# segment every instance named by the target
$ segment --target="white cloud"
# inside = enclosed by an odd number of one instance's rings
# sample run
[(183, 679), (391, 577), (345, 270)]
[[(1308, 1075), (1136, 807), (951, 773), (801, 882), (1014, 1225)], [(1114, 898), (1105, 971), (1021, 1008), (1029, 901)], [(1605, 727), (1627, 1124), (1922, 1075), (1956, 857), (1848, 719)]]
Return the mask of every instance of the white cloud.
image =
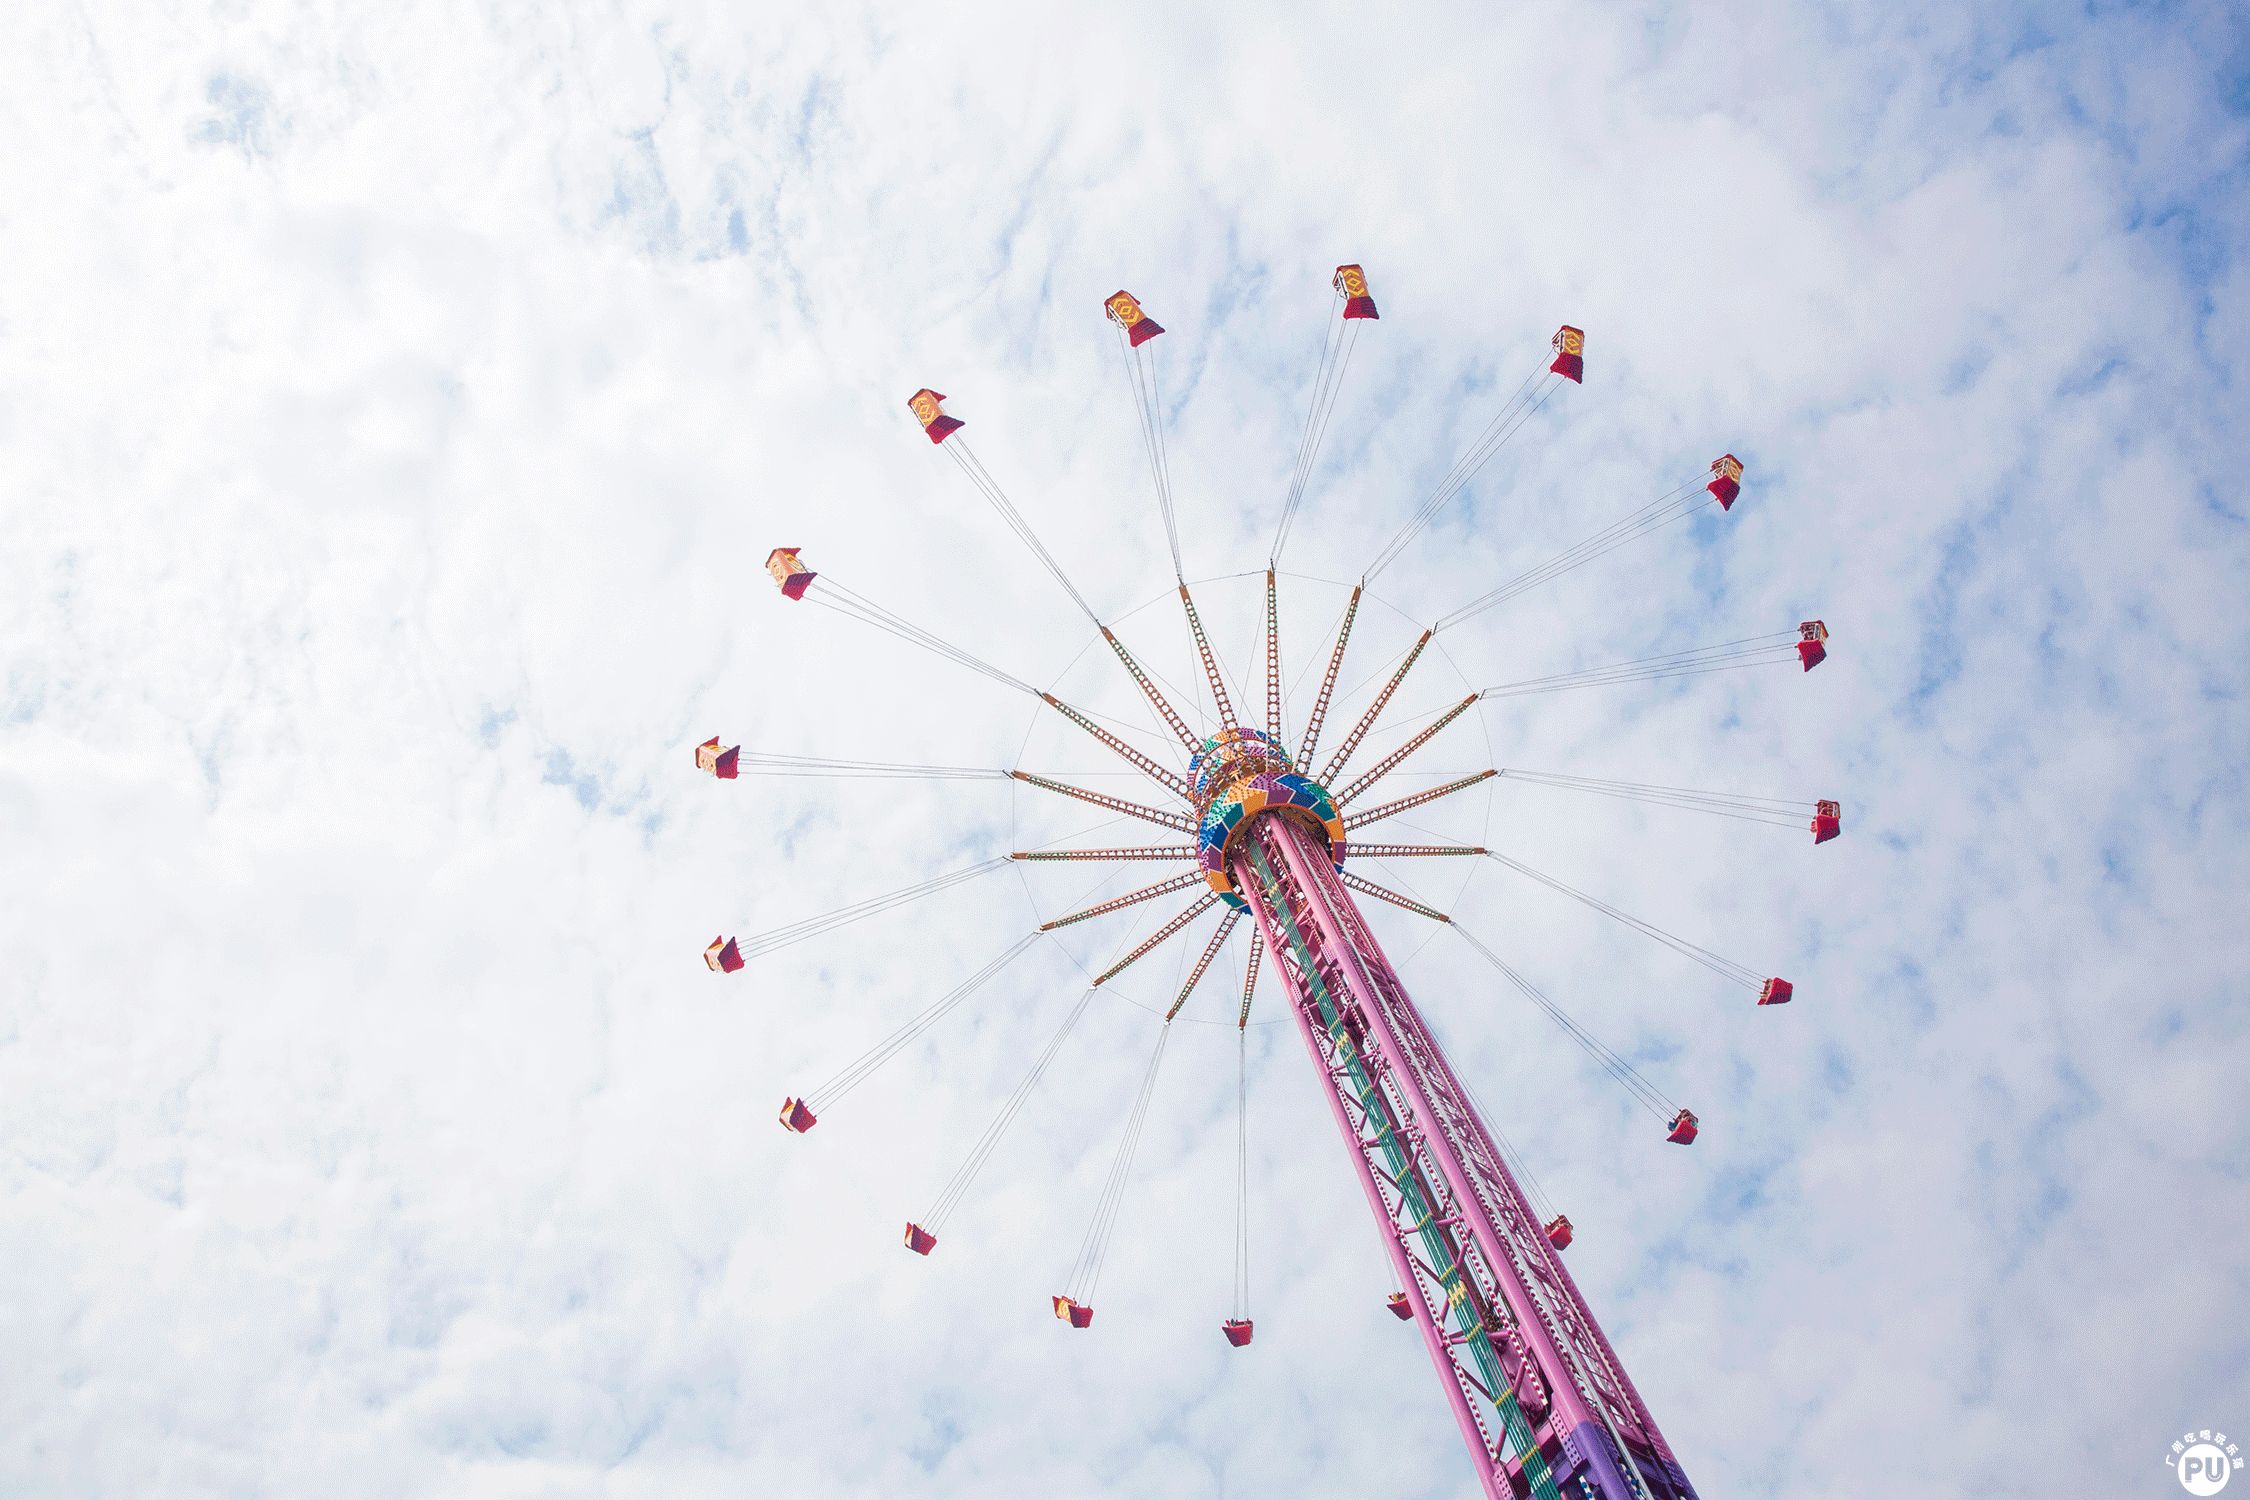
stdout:
[[(1800, 984), (1777, 1014), (1498, 868), (1429, 889), (1706, 1121), (1683, 1154), (1459, 948), (1377, 915), (1425, 1009), (1579, 1234), (1572, 1262), (1694, 1479), (1711, 1495), (2128, 1492), (2182, 1426), (2245, 1422), (2244, 1285), (2244, 645), (2241, 22), (2221, 9), (1967, 22), (1951, 8), (1297, 16), (868, 14), (804, 26), (715, 6), (480, 15), (436, 7), (42, 13), (7, 52), (0, 300), (0, 841), (0, 1144), (0, 1489), (12, 1494), (1104, 1494), (1459, 1493), (1466, 1478), (1422, 1352), (1380, 1308), (1384, 1269), (1295, 1038), (1254, 1033), (1258, 1344), (1225, 1350), (1232, 1044), (1222, 1024), (1177, 1037), (1093, 1335), (1064, 1337), (1047, 1317), (1151, 1038), (1144, 1010), (1098, 1006), (926, 1265), (895, 1245), (1073, 994), (1070, 962), (1043, 948), (798, 1141), (772, 1110), (1000, 949), (1032, 914), (1013, 871), (712, 979), (695, 958), (714, 930), (756, 931), (1002, 848), (1096, 823), (987, 784), (704, 782), (688, 747), (720, 730), (756, 749), (1012, 765), (1031, 706), (831, 614), (778, 601), (759, 565), (775, 542), (1006, 669), (1135, 712), (1068, 604), (908, 423), (904, 395), (930, 381), (1105, 619), (1161, 595), (1165, 554), (1098, 300), (1124, 284), (1160, 318), (1190, 573), (1255, 566), (1287, 478), (1331, 266), (1365, 261), (1385, 317), (1361, 342), (1289, 564), (1338, 579), (1392, 532), (1563, 319), (1588, 328), (1589, 381), (1546, 410), (1378, 589), (1427, 621), (1733, 449), (1751, 468), (1732, 515), (1659, 535), (1448, 635), (1399, 705), (1417, 714), (1471, 686), (1827, 619), (1827, 666), (1486, 705), (1499, 763), (1845, 799), (1838, 845), (1523, 786), (1494, 791), (1489, 836), (1536, 867)], [(1299, 583), (1287, 598), (1291, 666), (1315, 660), (1341, 591)], [(1123, 629), (1175, 683), (1194, 663), (1162, 599)], [(1212, 630), (1240, 664), (1255, 641), (1250, 590), (1210, 586)], [(1163, 917), (1155, 905), (1074, 942), (1090, 965)], [(1354, 682), (1413, 632), (1374, 614)], [(1164, 955), (1127, 992), (1161, 1006), (1183, 955)], [(1055, 726), (1025, 758), (1098, 765)], [(1049, 913), (1092, 878), (1030, 876)], [(1428, 767), (1488, 763), (1465, 730)]]

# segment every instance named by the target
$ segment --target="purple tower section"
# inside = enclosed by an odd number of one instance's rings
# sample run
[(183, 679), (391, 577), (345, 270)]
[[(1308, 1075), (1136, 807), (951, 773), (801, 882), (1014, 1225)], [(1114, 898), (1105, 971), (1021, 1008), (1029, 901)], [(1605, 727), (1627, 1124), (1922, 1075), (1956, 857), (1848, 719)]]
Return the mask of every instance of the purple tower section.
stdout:
[(1547, 1500), (1694, 1500), (1696, 1495), (1461, 1086), (1340, 878), (1318, 832), (1282, 814), (1258, 814), (1230, 852), (1235, 884), (1248, 900), (1291, 997), (1296, 1024), (1328, 1086), (1329, 1103), (1487, 1497)]

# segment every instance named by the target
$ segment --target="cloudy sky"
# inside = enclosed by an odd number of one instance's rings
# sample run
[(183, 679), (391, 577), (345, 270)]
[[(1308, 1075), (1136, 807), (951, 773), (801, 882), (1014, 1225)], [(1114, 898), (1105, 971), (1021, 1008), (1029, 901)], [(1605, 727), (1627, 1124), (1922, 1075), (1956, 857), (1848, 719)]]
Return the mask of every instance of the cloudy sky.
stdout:
[[(33, 4), (13, 17), (0, 82), (0, 1491), (13, 1496), (1463, 1496), (1472, 1482), (1421, 1348), (1380, 1306), (1389, 1278), (1300, 1044), (1284, 1026), (1250, 1032), (1254, 1347), (1224, 1346), (1234, 1188), (1230, 979), (1190, 1007), (1171, 1046), (1092, 1331), (1050, 1317), (1179, 967), (1170, 949), (1090, 1010), (928, 1262), (897, 1245), (1084, 985), (1160, 908), (1043, 944), (799, 1140), (773, 1111), (1089, 888), (1091, 872), (1004, 872), (715, 978), (699, 950), (1097, 821), (988, 782), (707, 780), (688, 749), (714, 732), (761, 752), (1103, 770), (1020, 694), (774, 591), (760, 565), (775, 544), (1019, 677), (1131, 714), (1082, 617), (912, 425), (903, 398), (930, 383), (1101, 616), (1187, 685), (1166, 549), (1101, 298), (1126, 285), (1156, 314), (1187, 573), (1217, 580), (1265, 559), (1341, 260), (1365, 263), (1378, 295), (1286, 559), (1284, 652), (1302, 671), (1356, 576), (1566, 321), (1588, 329), (1587, 384), (1564, 390), (1380, 580), (1348, 687), (1438, 616), (1733, 451), (1748, 464), (1745, 497), (1445, 634), (1399, 717), (1490, 684), (1827, 620), (1829, 663), (1490, 703), (1426, 754), (1428, 773), (1501, 765), (1844, 802), (1842, 841), (1506, 783), (1425, 825), (1477, 840), (1799, 987), (1780, 1011), (1504, 869), (1400, 872), (1705, 1120), (1685, 1152), (1454, 937), (1387, 910), (1372, 919), (1520, 1159), (1579, 1230), (1570, 1263), (1707, 1496), (2170, 1494), (2161, 1454), (2185, 1427), (2249, 1427), (2249, 753), (2250, 30), (2237, 7), (1631, 6), (868, 9), (807, 20), (747, 5), (248, 5)], [(1257, 599), (1240, 579), (1206, 586), (1220, 647), (1246, 667)]]

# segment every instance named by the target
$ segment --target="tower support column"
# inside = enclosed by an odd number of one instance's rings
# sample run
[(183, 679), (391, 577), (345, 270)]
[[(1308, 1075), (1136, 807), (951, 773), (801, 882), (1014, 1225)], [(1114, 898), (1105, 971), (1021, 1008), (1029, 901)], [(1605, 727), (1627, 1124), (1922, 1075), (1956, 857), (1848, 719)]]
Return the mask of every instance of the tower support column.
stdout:
[(1329, 1101), (1418, 1328), (1439, 1371), (1483, 1488), (1490, 1500), (1694, 1500), (1694, 1495), (1554, 1251), (1315, 833), (1284, 814), (1258, 815), (1236, 848), (1233, 872), (1289, 991), (1298, 1028), (1326, 1082)]

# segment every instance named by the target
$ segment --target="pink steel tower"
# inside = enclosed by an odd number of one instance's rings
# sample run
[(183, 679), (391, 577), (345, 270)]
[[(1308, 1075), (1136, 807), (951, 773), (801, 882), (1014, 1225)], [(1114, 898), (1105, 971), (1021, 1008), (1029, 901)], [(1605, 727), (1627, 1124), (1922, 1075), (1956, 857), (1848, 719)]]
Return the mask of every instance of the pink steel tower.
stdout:
[(1695, 1493), (1339, 874), (1332, 853), (1309, 822), (1276, 809), (1253, 814), (1233, 848), (1230, 874), (1248, 902), (1290, 994), (1296, 1025), (1328, 1086), (1329, 1103), (1419, 1328), (1488, 1496), (1584, 1500), (1693, 1500)]
[(1488, 1497), (1551, 1500), (1694, 1500), (1694, 1492), (1533, 1212), (1345, 884), (1339, 865), (1348, 850), (1326, 788), (1293, 770), (1275, 735), (1230, 727), (1207, 741), (1193, 768), (1205, 878), (1226, 904), (1250, 906), (1263, 947), (1276, 953), (1297, 1028), (1327, 1084), (1327, 1097), (1393, 1264)]

